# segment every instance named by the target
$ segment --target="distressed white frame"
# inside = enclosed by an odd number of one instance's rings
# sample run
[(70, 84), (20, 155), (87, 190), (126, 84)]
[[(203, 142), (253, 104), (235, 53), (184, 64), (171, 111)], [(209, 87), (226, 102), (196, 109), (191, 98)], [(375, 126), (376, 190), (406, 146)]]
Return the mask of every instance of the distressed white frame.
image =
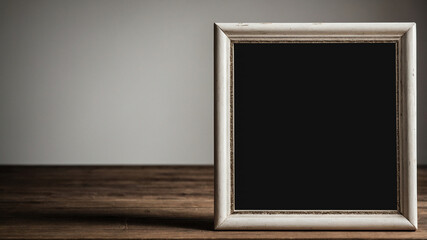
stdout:
[[(417, 169), (416, 150), (416, 28), (415, 23), (216, 23), (214, 27), (215, 47), (214, 77), (215, 85), (215, 208), (215, 218), (214, 225), (217, 230), (249, 229), (254, 230), (365, 230), (417, 230), (417, 188), (416, 173)], [(313, 41), (317, 42), (328, 41), (336, 42), (381, 41), (395, 41), (398, 47), (397, 52), (397, 126), (398, 190), (399, 198), (397, 211), (324, 211), (320, 210), (312, 211), (248, 211), (234, 210), (232, 191), (233, 167), (233, 105), (233, 59), (232, 48), (234, 43), (239, 41), (250, 42), (260, 42)]]

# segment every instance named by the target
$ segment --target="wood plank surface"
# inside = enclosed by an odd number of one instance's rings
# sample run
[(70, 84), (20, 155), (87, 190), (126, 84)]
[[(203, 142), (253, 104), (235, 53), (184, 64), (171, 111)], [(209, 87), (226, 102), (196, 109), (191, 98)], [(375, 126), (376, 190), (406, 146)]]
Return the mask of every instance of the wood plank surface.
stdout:
[(427, 239), (427, 167), (418, 167), (418, 199), (419, 231), (293, 231), (213, 231), (213, 166), (62, 166), (0, 166), (0, 239), (175, 239), (377, 239)]

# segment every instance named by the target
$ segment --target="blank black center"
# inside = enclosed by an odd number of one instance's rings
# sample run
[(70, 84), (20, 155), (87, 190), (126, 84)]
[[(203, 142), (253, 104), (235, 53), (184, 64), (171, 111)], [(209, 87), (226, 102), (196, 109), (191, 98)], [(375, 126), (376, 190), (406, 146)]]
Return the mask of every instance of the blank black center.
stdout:
[(396, 103), (396, 43), (234, 43), (234, 176), (235, 210), (397, 210)]

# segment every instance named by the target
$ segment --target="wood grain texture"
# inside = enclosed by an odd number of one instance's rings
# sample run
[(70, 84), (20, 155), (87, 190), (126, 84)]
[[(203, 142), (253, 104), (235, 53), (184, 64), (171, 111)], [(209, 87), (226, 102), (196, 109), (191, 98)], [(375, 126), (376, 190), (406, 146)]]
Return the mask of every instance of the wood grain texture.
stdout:
[(213, 212), (214, 176), (213, 166), (166, 166), (90, 167), (29, 167), (1, 166), (0, 171), (0, 239), (167, 239), (328, 239), (427, 239), (427, 167), (418, 167), (418, 212), (419, 228), (416, 232), (406, 231), (235, 231), (213, 231)]

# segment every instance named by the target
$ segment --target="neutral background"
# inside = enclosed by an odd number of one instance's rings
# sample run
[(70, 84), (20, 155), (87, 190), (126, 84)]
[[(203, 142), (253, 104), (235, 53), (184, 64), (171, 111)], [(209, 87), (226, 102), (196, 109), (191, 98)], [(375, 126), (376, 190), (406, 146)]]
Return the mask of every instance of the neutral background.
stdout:
[(418, 34), (418, 158), (419, 164), (427, 164), (427, 22), (427, 1), (326, 0), (264, 1), (187, 1), (179, 0), (163, 1), (159, 0), (147, 1), (0, 1), (0, 164), (213, 164), (213, 22), (416, 22)]

